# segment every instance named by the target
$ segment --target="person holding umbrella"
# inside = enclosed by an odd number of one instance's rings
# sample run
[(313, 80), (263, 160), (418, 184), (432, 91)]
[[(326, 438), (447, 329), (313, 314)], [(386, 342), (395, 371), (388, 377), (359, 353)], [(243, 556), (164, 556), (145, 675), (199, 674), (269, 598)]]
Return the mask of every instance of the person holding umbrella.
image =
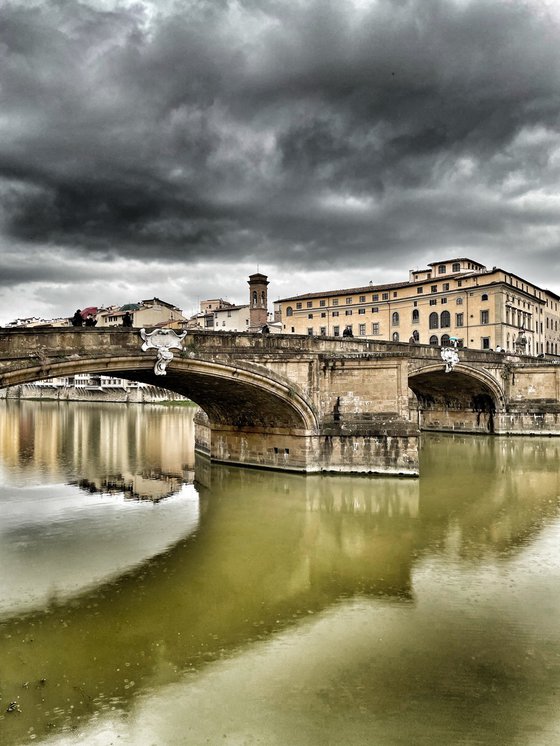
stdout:
[(80, 309), (77, 309), (74, 315), (71, 319), (71, 325), (77, 327), (81, 327), (83, 324), (83, 319), (82, 314)]

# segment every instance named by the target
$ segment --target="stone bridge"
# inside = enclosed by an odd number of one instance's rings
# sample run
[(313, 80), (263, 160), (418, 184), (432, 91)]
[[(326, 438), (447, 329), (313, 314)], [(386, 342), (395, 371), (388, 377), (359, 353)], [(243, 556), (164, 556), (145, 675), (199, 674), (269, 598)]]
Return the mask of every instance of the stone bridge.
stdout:
[(463, 349), (449, 373), (437, 347), (356, 339), (237, 333), (196, 332), (187, 334), (174, 352), (163, 359), (156, 349), (146, 349), (140, 330), (116, 328), (48, 328), (0, 330), (0, 387), (12, 387), (42, 379), (86, 373), (110, 375), (165, 387), (188, 397), (199, 404), (204, 414), (197, 418), (197, 446), (215, 460), (261, 467), (309, 472), (325, 471), (386, 474), (413, 476), (418, 475), (418, 442), (421, 429), (475, 433), (560, 435), (560, 365), (554, 361)]

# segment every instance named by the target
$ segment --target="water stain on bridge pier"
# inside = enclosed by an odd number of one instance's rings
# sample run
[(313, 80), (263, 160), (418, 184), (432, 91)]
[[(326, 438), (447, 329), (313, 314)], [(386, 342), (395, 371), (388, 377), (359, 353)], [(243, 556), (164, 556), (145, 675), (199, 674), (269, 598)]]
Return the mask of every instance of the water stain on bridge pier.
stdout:
[(191, 412), (160, 407), (5, 402), (0, 408), (0, 584), (0, 741), (4, 744), (135, 744), (382, 744), (548, 744), (560, 738), (557, 695), (560, 685), (560, 559), (557, 549), (560, 538), (560, 443), (553, 439), (465, 437), (432, 434), (421, 441), (421, 480), (282, 474), (213, 465), (193, 457)]

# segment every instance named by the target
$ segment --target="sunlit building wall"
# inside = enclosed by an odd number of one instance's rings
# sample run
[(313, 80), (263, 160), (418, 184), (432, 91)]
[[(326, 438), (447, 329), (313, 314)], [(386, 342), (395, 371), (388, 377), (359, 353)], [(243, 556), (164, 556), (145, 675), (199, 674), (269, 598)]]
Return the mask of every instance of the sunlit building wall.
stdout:
[(558, 355), (560, 350), (560, 296), (516, 275), (498, 268), (489, 269), (467, 257), (430, 263), (426, 270), (410, 270), (408, 280), (398, 283), (376, 285), (372, 282), (362, 287), (311, 293), (281, 299), (274, 304), (281, 318), (283, 333), (340, 337), (348, 328), (354, 337), (400, 342), (412, 342), (435, 345), (447, 344), (453, 336), (464, 346), (476, 349), (503, 349), (511, 352), (520, 351), (530, 355)]

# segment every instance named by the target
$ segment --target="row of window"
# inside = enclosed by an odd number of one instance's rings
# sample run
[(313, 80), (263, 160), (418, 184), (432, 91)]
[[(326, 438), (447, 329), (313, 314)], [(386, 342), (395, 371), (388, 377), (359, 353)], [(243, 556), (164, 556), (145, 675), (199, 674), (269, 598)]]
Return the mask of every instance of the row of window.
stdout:
[[(451, 340), (449, 334), (443, 334), (439, 339), (437, 335), (431, 335), (429, 338), (429, 344), (433, 346), (445, 346), (450, 344)], [(481, 349), (490, 350), (490, 337), (481, 337)], [(358, 336), (366, 336), (366, 323), (358, 324)], [(416, 329), (412, 335), (409, 341), (419, 343), (419, 335)], [(340, 326), (333, 326), (333, 336), (337, 337), (341, 336)], [(379, 324), (375, 323), (372, 326), (372, 335), (379, 335)], [(399, 332), (393, 332), (391, 339), (394, 342), (400, 342)], [(319, 333), (321, 337), (327, 335), (327, 327), (320, 327)], [(314, 331), (311, 326), (307, 331), (309, 336), (314, 336)], [(353, 333), (353, 325), (348, 325), (344, 328)], [(463, 347), (463, 340), (459, 339), (457, 343), (459, 347)], [(548, 342), (547, 344), (547, 353), (548, 351)]]
[[(429, 329), (446, 328), (451, 327), (451, 315), (449, 311), (442, 311), (440, 315), (436, 312), (432, 312), (429, 316)], [(484, 325), (489, 323), (489, 310), (482, 310), (480, 313), (480, 324)], [(464, 327), (464, 314), (461, 312), (455, 314), (455, 326), (460, 327)], [(400, 312), (393, 312), (391, 318), (391, 326), (399, 326), (400, 322)], [(412, 323), (416, 324), (420, 322), (420, 315), (418, 309), (412, 310)], [(351, 309), (347, 309), (344, 314), (349, 317), (353, 313)], [(365, 314), (365, 309), (358, 309), (358, 314)], [(326, 318), (327, 314), (323, 311), (320, 318)], [(308, 313), (308, 319), (313, 319), (313, 313)], [(338, 317), (339, 312), (333, 312), (333, 317)]]
[[(286, 316), (292, 316), (294, 311), (292, 306), (288, 306), (286, 309)], [(463, 305), (463, 299), (461, 296), (456, 299), (456, 305)], [(481, 295), (481, 301), (488, 301), (488, 294), (485, 293)], [(319, 300), (319, 307), (326, 307), (326, 301), (324, 300)], [(302, 310), (302, 302), (296, 302), (296, 310)], [(379, 296), (375, 293), (372, 297), (372, 301), (375, 302), (379, 301)], [(360, 296), (358, 302), (363, 303), (367, 302), (365, 296)], [(338, 299), (333, 299), (331, 303), (332, 306), (338, 306)], [(313, 301), (308, 301), (306, 305), (308, 309), (313, 307)], [(388, 300), (388, 293), (382, 293), (382, 300)], [(353, 298), (347, 298), (346, 303), (350, 306), (353, 302)], [(447, 303), (447, 298), (441, 298), (440, 301), (443, 304)], [(434, 299), (430, 301), (430, 305), (435, 305), (438, 301)], [(432, 292), (437, 292), (437, 286), (432, 286)], [(359, 309), (358, 313), (365, 313), (365, 309)], [(347, 309), (346, 314), (349, 315), (353, 312)], [(332, 314), (337, 315), (339, 311), (333, 311)], [(418, 288), (418, 292), (422, 293), (422, 288)], [(449, 289), (449, 287), (444, 287), (444, 291)], [(378, 311), (378, 308), (372, 310)], [(393, 294), (396, 298), (396, 293)]]
[[(430, 335), (428, 343), (434, 346), (444, 346), (450, 343), (450, 336), (444, 332), (439, 339), (437, 335)], [(546, 346), (543, 344), (541, 348), (543, 353), (550, 354), (558, 354), (558, 344), (546, 342)], [(491, 350), (491, 337), (480, 337), (480, 348), (484, 350)], [(376, 322), (371, 324), (371, 336), (380, 336), (380, 324)], [(366, 323), (360, 323), (357, 330), (358, 336), (365, 337), (367, 334), (367, 327)], [(417, 330), (413, 330), (409, 343), (420, 343), (420, 336)], [(333, 326), (333, 336), (337, 337), (342, 336), (341, 326)], [(400, 341), (399, 333), (395, 330), (391, 336), (391, 341), (396, 342)], [(321, 326), (318, 333), (322, 336), (327, 336), (327, 326)], [(310, 327), (306, 330), (309, 336), (313, 336), (315, 333), (314, 328)], [(510, 336), (508, 332), (506, 349), (510, 349)], [(350, 324), (343, 327), (353, 333), (353, 326)], [(459, 338), (458, 343), (459, 348), (463, 346), (463, 340)], [(537, 341), (535, 354), (539, 354), (539, 344)], [(511, 339), (511, 344), (513, 345), (515, 334)], [(295, 328), (293, 326), (290, 331), (295, 332)], [(530, 346), (527, 353), (531, 354)]]
[[(451, 273), (457, 273), (461, 271), (461, 264), (458, 262), (453, 262), (451, 265)], [(437, 273), (441, 275), (442, 274), (447, 274), (447, 264), (441, 264), (437, 266)], [(467, 267), (468, 270), (478, 270), (482, 269), (482, 265), (477, 264), (468, 262)], [(425, 279), (431, 279), (432, 273), (428, 272)]]
[[(430, 345), (445, 345), (450, 343), (450, 336), (444, 333), (439, 340), (436, 335), (430, 335), (429, 342)], [(365, 323), (358, 324), (358, 336), (366, 336), (367, 332)], [(418, 331), (415, 329), (409, 341), (419, 343), (420, 339)], [(378, 323), (372, 323), (372, 335), (379, 335), (380, 331)], [(337, 337), (341, 336), (341, 326), (333, 326), (333, 336)], [(489, 338), (482, 338), (482, 349), (489, 349)], [(393, 342), (399, 342), (400, 340), (398, 331), (393, 333), (391, 338)], [(319, 332), (320, 336), (327, 336), (327, 327), (320, 327)], [(314, 336), (314, 330), (310, 327), (307, 332), (309, 336)], [(345, 329), (353, 332), (353, 325), (346, 325)], [(462, 340), (459, 340), (459, 346), (462, 346)]]
[[(366, 336), (367, 333), (366, 328), (366, 323), (360, 323), (358, 326), (358, 336)], [(337, 337), (342, 336), (341, 327), (336, 325), (333, 328), (333, 336)], [(371, 335), (379, 335), (380, 331), (378, 323), (373, 323)], [(319, 328), (319, 336), (327, 336), (327, 327), (323, 326)], [(307, 334), (310, 336), (314, 336), (314, 329), (310, 326), (307, 330)], [(353, 325), (350, 324), (343, 327), (353, 333)]]

